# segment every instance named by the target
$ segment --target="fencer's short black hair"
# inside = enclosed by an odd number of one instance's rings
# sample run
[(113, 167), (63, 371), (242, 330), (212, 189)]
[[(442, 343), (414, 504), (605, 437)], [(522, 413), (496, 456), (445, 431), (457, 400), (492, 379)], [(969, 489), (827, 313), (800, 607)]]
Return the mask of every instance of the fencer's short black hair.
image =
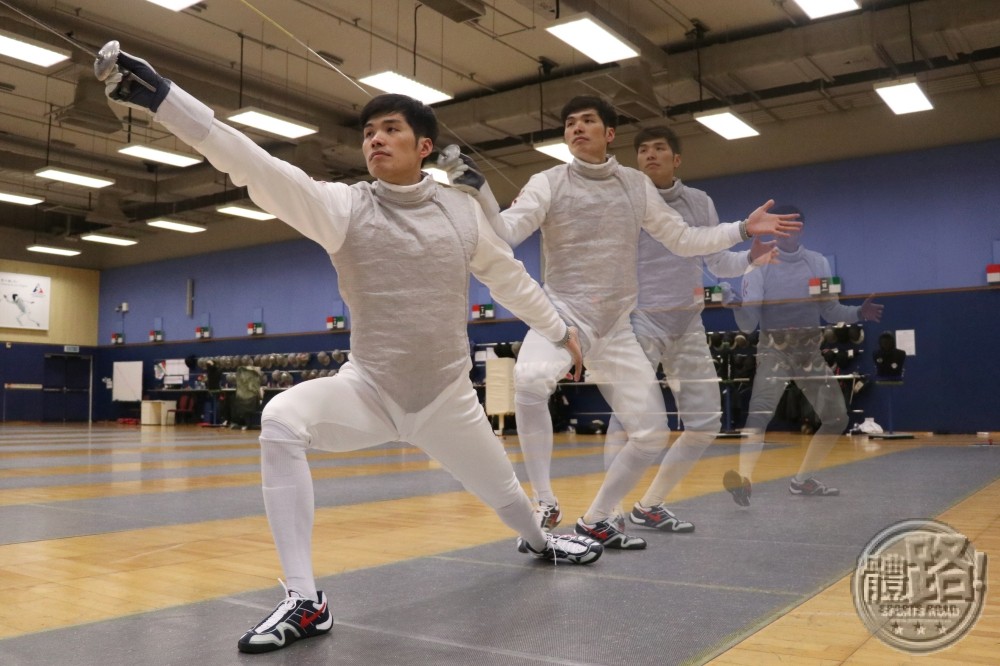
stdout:
[(666, 141), (675, 155), (681, 155), (681, 143), (679, 138), (671, 128), (663, 125), (655, 126), (641, 129), (635, 136), (633, 143), (635, 149), (637, 152), (641, 144), (649, 141), (662, 139)]
[(616, 128), (618, 123), (618, 116), (613, 107), (610, 103), (600, 97), (583, 95), (585, 96), (577, 96), (569, 100), (564, 106), (561, 111), (561, 121), (565, 125), (566, 119), (572, 114), (591, 109), (595, 110), (604, 124), (606, 128)]
[(400, 113), (412, 129), (417, 138), (430, 138), (432, 143), (436, 143), (439, 132), (438, 123), (434, 111), (428, 106), (420, 101), (405, 95), (397, 94), (383, 94), (372, 98), (362, 109), (360, 117), (360, 125), (362, 129), (371, 119), (394, 113)]
[(799, 214), (799, 222), (805, 222), (805, 215), (796, 205), (780, 204), (774, 206), (768, 212), (776, 215), (793, 214)]

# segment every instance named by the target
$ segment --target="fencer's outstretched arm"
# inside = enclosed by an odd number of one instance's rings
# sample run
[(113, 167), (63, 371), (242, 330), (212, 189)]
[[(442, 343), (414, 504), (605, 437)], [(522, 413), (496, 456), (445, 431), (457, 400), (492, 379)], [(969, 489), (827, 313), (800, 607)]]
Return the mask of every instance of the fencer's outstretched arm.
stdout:
[(775, 202), (769, 201), (757, 209), (745, 221), (720, 224), (714, 227), (692, 227), (686, 224), (678, 213), (664, 202), (651, 181), (646, 181), (646, 209), (642, 228), (672, 252), (680, 256), (692, 256), (705, 255), (726, 249), (753, 236), (768, 234), (783, 236), (801, 227), (801, 222), (796, 221), (797, 214), (777, 215), (766, 212)]
[[(121, 52), (117, 57), (119, 71), (106, 80), (106, 94), (112, 101), (154, 112), (154, 119), (209, 160), (215, 168), (229, 175), (235, 186), (246, 186), (253, 201), (332, 253), (341, 247), (349, 222), (351, 200), (348, 185), (315, 181), (299, 168), (272, 156), (239, 131), (215, 119), (213, 110), (175, 84), (162, 77), (145, 61)], [(128, 75), (122, 76), (121, 69), (149, 84), (153, 89), (138, 84)]]

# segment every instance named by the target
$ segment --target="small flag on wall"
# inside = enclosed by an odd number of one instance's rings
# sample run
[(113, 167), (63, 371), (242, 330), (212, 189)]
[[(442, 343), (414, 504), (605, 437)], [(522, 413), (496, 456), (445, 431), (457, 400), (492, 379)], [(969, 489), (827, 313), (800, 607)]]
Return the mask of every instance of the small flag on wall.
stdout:
[(809, 295), (812, 296), (834, 294), (840, 294), (842, 291), (842, 285), (841, 278), (835, 276), (828, 278), (810, 278), (809, 283)]

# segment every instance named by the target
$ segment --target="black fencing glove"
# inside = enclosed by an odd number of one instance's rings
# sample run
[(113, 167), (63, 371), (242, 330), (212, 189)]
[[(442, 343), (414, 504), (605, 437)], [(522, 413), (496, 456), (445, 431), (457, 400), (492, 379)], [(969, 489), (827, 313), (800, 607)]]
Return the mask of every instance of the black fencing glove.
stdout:
[(109, 99), (135, 108), (146, 109), (155, 113), (168, 93), (172, 82), (161, 76), (144, 60), (120, 51), (117, 55), (115, 70), (105, 80), (105, 92)]
[(477, 194), (487, 181), (472, 158), (462, 153), (457, 145), (451, 144), (441, 151), (438, 157), (437, 166), (445, 172), (451, 185), (473, 195)]

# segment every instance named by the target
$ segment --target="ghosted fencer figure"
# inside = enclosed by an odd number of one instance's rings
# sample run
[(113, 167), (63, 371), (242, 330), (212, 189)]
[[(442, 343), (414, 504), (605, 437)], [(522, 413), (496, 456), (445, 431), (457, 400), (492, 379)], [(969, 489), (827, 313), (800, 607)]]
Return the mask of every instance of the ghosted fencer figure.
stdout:
[(859, 306), (843, 305), (835, 295), (809, 295), (810, 279), (832, 277), (828, 261), (823, 255), (804, 247), (800, 239), (808, 226), (804, 213), (794, 206), (776, 206), (774, 210), (799, 213), (803, 229), (777, 241), (778, 262), (744, 275), (740, 298), (727, 291), (723, 303), (731, 308), (740, 329), (747, 334), (759, 329), (757, 363), (739, 457), (739, 469), (726, 472), (722, 482), (739, 506), (749, 506), (752, 489), (752, 474), (763, 449), (765, 433), (787, 385), (794, 381), (822, 423), (811, 438), (799, 469), (790, 481), (789, 492), (796, 495), (831, 496), (839, 494), (839, 489), (827, 486), (813, 476), (848, 425), (846, 404), (839, 383), (822, 355), (823, 322), (848, 324), (860, 321), (880, 321), (884, 307), (868, 298)]
[[(696, 463), (721, 429), (721, 400), (718, 379), (729, 380), (732, 353), (729, 337), (719, 336), (718, 353), (708, 345), (702, 319), (704, 274), (722, 278), (740, 277), (756, 267), (770, 262), (775, 252), (775, 241), (764, 242), (756, 235), (750, 249), (737, 252), (726, 250), (699, 257), (678, 257), (645, 231), (640, 231), (638, 253), (638, 300), (630, 319), (635, 335), (653, 370), (662, 365), (665, 381), (672, 393), (683, 430), (665, 454), (648, 489), (626, 513), (629, 523), (668, 532), (693, 532), (694, 523), (677, 517), (664, 503), (669, 493)], [(633, 141), (639, 170), (649, 177), (662, 199), (692, 227), (717, 227), (720, 221), (714, 204), (707, 192), (685, 185), (676, 173), (682, 163), (680, 140), (670, 128), (661, 125), (640, 129)], [(605, 446), (605, 464), (608, 469), (627, 440), (620, 421), (614, 415), (610, 421)]]
[[(709, 227), (691, 227), (666, 203), (645, 174), (619, 164), (607, 148), (615, 137), (618, 114), (607, 100), (593, 96), (577, 96), (562, 107), (563, 137), (574, 159), (531, 176), (510, 207), (502, 212), (472, 160), (463, 156), (438, 165), (448, 172), (450, 182), (471, 188), (499, 236), (515, 248), (536, 231), (541, 231), (545, 289), (563, 317), (578, 327), (588, 374), (623, 426), (627, 440), (606, 472), (604, 481), (587, 511), (576, 522), (575, 531), (594, 537), (611, 549), (644, 549), (646, 540), (624, 533), (616, 512), (622, 500), (666, 446), (668, 428), (662, 393), (654, 371), (635, 336), (630, 319), (637, 297), (637, 255), (641, 230), (679, 256), (696, 256), (724, 250), (755, 235), (780, 234), (799, 227), (793, 215), (780, 216), (769, 212), (771, 201), (752, 212), (746, 220)], [(572, 364), (568, 356), (544, 337), (528, 331), (515, 364), (515, 413), (525, 466), (538, 502), (539, 520), (548, 530), (558, 525), (562, 514), (550, 479), (554, 431), (547, 403), (557, 383)]]

